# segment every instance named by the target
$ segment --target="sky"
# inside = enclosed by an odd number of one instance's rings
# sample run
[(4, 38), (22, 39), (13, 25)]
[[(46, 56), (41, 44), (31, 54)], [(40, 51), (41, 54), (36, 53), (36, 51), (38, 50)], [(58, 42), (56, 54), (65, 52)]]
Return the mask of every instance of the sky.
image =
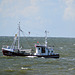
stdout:
[(18, 25), (20, 21), (21, 30), (22, 29), (24, 31), (25, 35), (29, 36), (28, 32), (30, 32), (30, 36), (38, 37), (42, 37), (45, 36), (45, 30), (49, 31), (48, 32), (48, 37), (74, 37), (75, 39), (75, 0), (0, 0), (0, 36), (14, 36), (17, 31)]

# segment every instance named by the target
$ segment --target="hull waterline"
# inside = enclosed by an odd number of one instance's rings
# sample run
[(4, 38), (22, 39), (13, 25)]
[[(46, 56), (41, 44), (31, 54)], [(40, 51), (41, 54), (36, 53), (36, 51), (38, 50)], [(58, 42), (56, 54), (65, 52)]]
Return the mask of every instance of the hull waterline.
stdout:
[(3, 54), (3, 55), (8, 56), (28, 56), (29, 54), (17, 53), (5, 50), (2, 50)]
[(4, 56), (34, 56), (38, 57), (51, 58), (59, 58), (60, 57), (59, 54), (49, 55), (37, 55), (29, 54), (17, 53), (5, 50), (2, 50)]

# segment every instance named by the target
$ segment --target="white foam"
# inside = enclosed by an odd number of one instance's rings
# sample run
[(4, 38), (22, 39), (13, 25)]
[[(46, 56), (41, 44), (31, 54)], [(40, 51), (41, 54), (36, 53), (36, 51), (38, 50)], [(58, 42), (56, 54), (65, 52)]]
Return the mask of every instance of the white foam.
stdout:
[(27, 70), (28, 68), (21, 67), (22, 70)]
[(42, 57), (40, 58), (44, 58), (46, 57)]
[(63, 49), (63, 47), (58, 47), (61, 49)]
[(28, 56), (26, 57), (33, 58), (38, 57), (36, 56)]
[(67, 70), (74, 70), (74, 68), (70, 68)]
[(75, 45), (74, 43), (73, 45)]

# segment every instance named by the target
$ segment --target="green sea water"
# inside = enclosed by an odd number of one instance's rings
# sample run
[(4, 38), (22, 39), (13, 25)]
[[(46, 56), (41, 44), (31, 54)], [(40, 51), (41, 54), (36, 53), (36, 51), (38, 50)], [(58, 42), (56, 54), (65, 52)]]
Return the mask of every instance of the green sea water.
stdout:
[[(55, 53), (59, 53), (60, 54), (60, 58), (58, 59), (50, 58), (46, 58), (30, 57), (24, 57), (18, 56), (12, 57), (14, 56), (9, 57), (7, 56), (3, 56), (1, 48), (2, 48), (2, 45), (11, 45), (13, 41), (13, 37), (0, 37), (0, 75), (75, 75), (75, 38), (51, 38), (53, 37), (49, 38), (48, 39), (48, 46), (54, 46), (54, 51)], [(35, 46), (34, 48), (35, 42), (36, 44), (38, 40), (40, 44), (44, 44), (44, 38), (42, 37), (33, 37), (35, 38), (31, 37), (27, 38), (21, 37), (21, 39), (20, 39), (22, 44), (19, 45), (22, 45), (23, 48), (32, 48), (34, 51), (35, 53)]]

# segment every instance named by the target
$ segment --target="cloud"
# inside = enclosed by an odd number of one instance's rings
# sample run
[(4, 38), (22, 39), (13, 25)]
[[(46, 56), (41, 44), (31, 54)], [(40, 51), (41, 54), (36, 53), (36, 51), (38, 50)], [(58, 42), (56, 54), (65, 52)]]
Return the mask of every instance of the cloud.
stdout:
[(1, 13), (3, 17), (12, 17), (25, 16), (23, 17), (31, 16), (37, 14), (38, 10), (38, 7), (36, 5), (37, 0), (27, 0), (29, 1), (23, 0), (2, 0), (0, 4), (0, 13)]
[(0, 13), (2, 11), (1, 7), (0, 9)]
[(74, 20), (75, 18), (75, 0), (63, 0), (66, 6), (65, 7), (64, 12), (64, 16), (63, 16), (65, 20)]
[(31, 5), (34, 5), (35, 6), (38, 1), (39, 0), (30, 0)]
[(64, 12), (64, 19), (69, 20), (67, 19), (72, 19), (72, 21), (75, 17), (75, 10), (73, 8), (69, 7), (67, 7)]
[(20, 13), (24, 16), (26, 17), (27, 16), (35, 16), (33, 15), (37, 14), (38, 10), (38, 7), (36, 6), (31, 6), (33, 5), (29, 6), (23, 9)]

